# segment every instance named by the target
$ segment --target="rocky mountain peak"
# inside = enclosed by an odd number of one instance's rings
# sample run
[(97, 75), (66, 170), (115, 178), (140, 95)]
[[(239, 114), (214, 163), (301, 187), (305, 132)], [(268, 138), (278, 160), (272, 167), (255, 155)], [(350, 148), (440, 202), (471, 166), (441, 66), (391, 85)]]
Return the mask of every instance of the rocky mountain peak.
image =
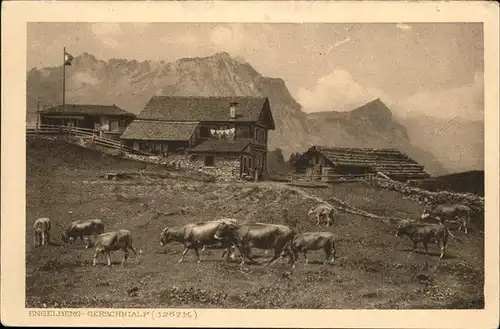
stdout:
[[(218, 52), (206, 57), (183, 58), (170, 63), (159, 61), (142, 61), (121, 59), (99, 60), (91, 54), (84, 53), (76, 57), (73, 65), (67, 69), (66, 103), (114, 104), (134, 113), (139, 113), (153, 95), (190, 96), (265, 96), (269, 98), (277, 129), (269, 134), (269, 149), (281, 148), (286, 157), (293, 152), (302, 152), (312, 145), (356, 147), (396, 147), (432, 169), (440, 169), (431, 155), (412, 146), (408, 138), (404, 127), (394, 121), (390, 109), (378, 98), (349, 112), (331, 112), (309, 115), (302, 111), (302, 107), (291, 95), (283, 79), (278, 77), (272, 78), (263, 76), (242, 58), (232, 57), (228, 52)], [(38, 100), (42, 104), (60, 104), (62, 87), (60, 67), (52, 68), (34, 69), (28, 72), (27, 91), (27, 109), (35, 109)]]

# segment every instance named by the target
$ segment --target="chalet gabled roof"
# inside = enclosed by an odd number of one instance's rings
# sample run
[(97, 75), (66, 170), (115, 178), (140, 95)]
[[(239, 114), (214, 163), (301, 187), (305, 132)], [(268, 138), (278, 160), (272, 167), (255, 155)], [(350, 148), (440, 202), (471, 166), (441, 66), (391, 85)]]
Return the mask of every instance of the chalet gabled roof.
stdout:
[(212, 153), (241, 153), (245, 151), (245, 150), (252, 141), (253, 140), (244, 138), (245, 139), (226, 140), (210, 139), (203, 141), (194, 148), (189, 151), (195, 153), (205, 153), (203, 152)]
[(390, 176), (399, 176), (403, 175), (423, 177), (429, 177), (429, 175), (424, 169), (424, 167), (403, 153), (396, 149), (392, 148), (381, 148), (377, 149), (371, 148), (347, 148), (333, 147), (313, 146), (306, 152), (299, 157), (293, 165), (296, 165), (316, 152), (320, 153), (335, 166), (357, 166), (370, 168), (374, 171), (378, 171)]
[[(270, 106), (267, 97), (240, 96), (236, 97), (211, 97), (189, 96), (153, 96), (138, 116), (138, 119), (151, 120), (174, 121), (191, 121), (214, 122), (228, 122), (232, 121), (239, 122), (257, 122), (263, 111), (270, 111)], [(236, 108), (236, 118), (232, 120), (229, 116), (230, 103), (237, 103)], [(274, 121), (271, 114), (268, 121), (271, 129), (274, 129)]]
[(64, 110), (62, 105), (59, 105), (45, 109), (40, 110), (39, 113), (44, 114), (69, 114), (92, 115), (120, 115), (125, 116), (136, 117), (136, 115), (120, 108), (114, 104), (112, 105), (83, 104), (65, 104)]
[(198, 124), (197, 122), (177, 122), (155, 121), (136, 119), (128, 126), (120, 138), (127, 140), (143, 140), (166, 141), (188, 141), (195, 131)]

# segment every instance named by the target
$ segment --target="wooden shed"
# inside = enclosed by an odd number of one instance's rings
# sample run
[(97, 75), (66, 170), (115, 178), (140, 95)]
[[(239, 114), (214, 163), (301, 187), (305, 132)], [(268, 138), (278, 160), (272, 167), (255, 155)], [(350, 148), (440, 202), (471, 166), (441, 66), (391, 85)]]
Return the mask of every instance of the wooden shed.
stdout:
[(331, 181), (336, 176), (360, 176), (377, 173), (381, 173), (395, 180), (405, 181), (411, 179), (424, 179), (430, 176), (424, 169), (424, 167), (403, 153), (396, 149), (385, 148), (383, 149), (361, 148), (346, 148), (314, 146), (298, 157), (293, 165), (294, 173), (315, 180)]

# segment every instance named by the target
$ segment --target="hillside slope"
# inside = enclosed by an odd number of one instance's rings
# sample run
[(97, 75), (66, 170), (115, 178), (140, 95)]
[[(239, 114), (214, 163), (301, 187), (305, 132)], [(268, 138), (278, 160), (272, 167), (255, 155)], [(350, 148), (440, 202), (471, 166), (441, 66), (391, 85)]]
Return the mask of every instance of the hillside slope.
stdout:
[[(87, 154), (88, 162), (69, 147), (55, 142), (41, 144), (28, 143), (26, 211), (26, 307), (64, 308), (68, 307), (159, 308), (283, 308), (340, 309), (483, 308), (484, 261), (483, 236), (476, 228), (466, 236), (456, 233), (465, 243), (467, 247), (452, 240), (443, 262), (437, 268), (438, 248), (430, 245), (431, 254), (411, 253), (411, 241), (394, 236), (394, 226), (382, 221), (340, 211), (333, 227), (315, 227), (314, 219), (307, 217), (307, 211), (321, 199), (330, 200), (337, 198), (368, 212), (390, 217), (415, 217), (422, 211), (421, 206), (411, 200), (404, 199), (396, 192), (347, 183), (337, 185), (335, 189), (298, 189), (275, 183), (212, 183), (143, 176), (120, 181), (106, 180), (95, 174), (100, 169), (115, 171), (122, 169), (125, 165), (110, 158)], [(324, 255), (323, 251), (309, 252), (310, 264), (306, 265), (302, 254), (296, 268), (292, 271), (286, 262), (265, 267), (257, 265), (239, 266), (233, 262), (225, 263), (221, 260), (221, 250), (208, 249), (201, 254), (201, 263), (197, 263), (193, 250), (187, 254), (183, 263), (178, 263), (183, 249), (182, 245), (173, 242), (165, 247), (159, 245), (159, 236), (162, 229), (222, 217), (231, 217), (243, 221), (281, 223), (296, 227), (300, 232), (321, 230), (333, 232), (336, 239), (336, 252), (334, 265), (323, 265)], [(61, 241), (61, 232), (75, 219), (102, 218), (108, 231), (126, 228), (132, 232), (134, 248), (141, 253), (137, 256), (131, 254), (125, 266), (118, 268), (123, 254), (119, 251), (112, 253), (113, 268), (107, 269), (101, 256), (99, 266), (92, 267), (93, 251), (85, 249), (82, 243), (66, 244)], [(45, 248), (34, 248), (31, 242), (33, 220), (44, 215), (53, 221), (52, 244)], [(260, 261), (268, 259), (260, 249), (252, 252)], [(60, 162), (47, 153), (56, 148)], [(135, 286), (137, 296), (126, 293)], [(176, 212), (180, 207), (186, 212)]]
[[(232, 58), (229, 54), (222, 52), (203, 58), (184, 58), (171, 63), (117, 59), (102, 61), (89, 54), (85, 53), (75, 58), (71, 67), (67, 69), (66, 102), (71, 103), (114, 103), (130, 112), (138, 113), (153, 94), (185, 96), (189, 95), (212, 96), (242, 96), (261, 95), (269, 97), (277, 129), (270, 134), (270, 149), (281, 148), (286, 158), (293, 152), (302, 152), (312, 145), (362, 147), (395, 147), (408, 154), (424, 165), (430, 173), (443, 173), (445, 170), (432, 154), (413, 145), (404, 127), (398, 124), (394, 119), (391, 112), (380, 100), (376, 100), (359, 109), (344, 113), (329, 112), (325, 114), (308, 115), (290, 94), (283, 79), (265, 77), (258, 73), (249, 63)], [(27, 109), (31, 112), (36, 108), (37, 100), (43, 105), (48, 105), (61, 103), (62, 80), (60, 67), (30, 69), (27, 78)]]

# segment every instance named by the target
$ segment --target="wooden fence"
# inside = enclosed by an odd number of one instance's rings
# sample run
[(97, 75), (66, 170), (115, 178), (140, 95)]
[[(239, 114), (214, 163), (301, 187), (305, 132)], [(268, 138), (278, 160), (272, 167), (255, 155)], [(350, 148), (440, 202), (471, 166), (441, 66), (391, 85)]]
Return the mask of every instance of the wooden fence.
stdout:
[(26, 130), (27, 136), (46, 135), (61, 135), (82, 137), (84, 139), (91, 140), (95, 144), (104, 147), (118, 150), (129, 153), (149, 156), (154, 155), (147, 152), (128, 147), (115, 140), (101, 137), (92, 129), (75, 127), (52, 125), (44, 125), (28, 124)]

